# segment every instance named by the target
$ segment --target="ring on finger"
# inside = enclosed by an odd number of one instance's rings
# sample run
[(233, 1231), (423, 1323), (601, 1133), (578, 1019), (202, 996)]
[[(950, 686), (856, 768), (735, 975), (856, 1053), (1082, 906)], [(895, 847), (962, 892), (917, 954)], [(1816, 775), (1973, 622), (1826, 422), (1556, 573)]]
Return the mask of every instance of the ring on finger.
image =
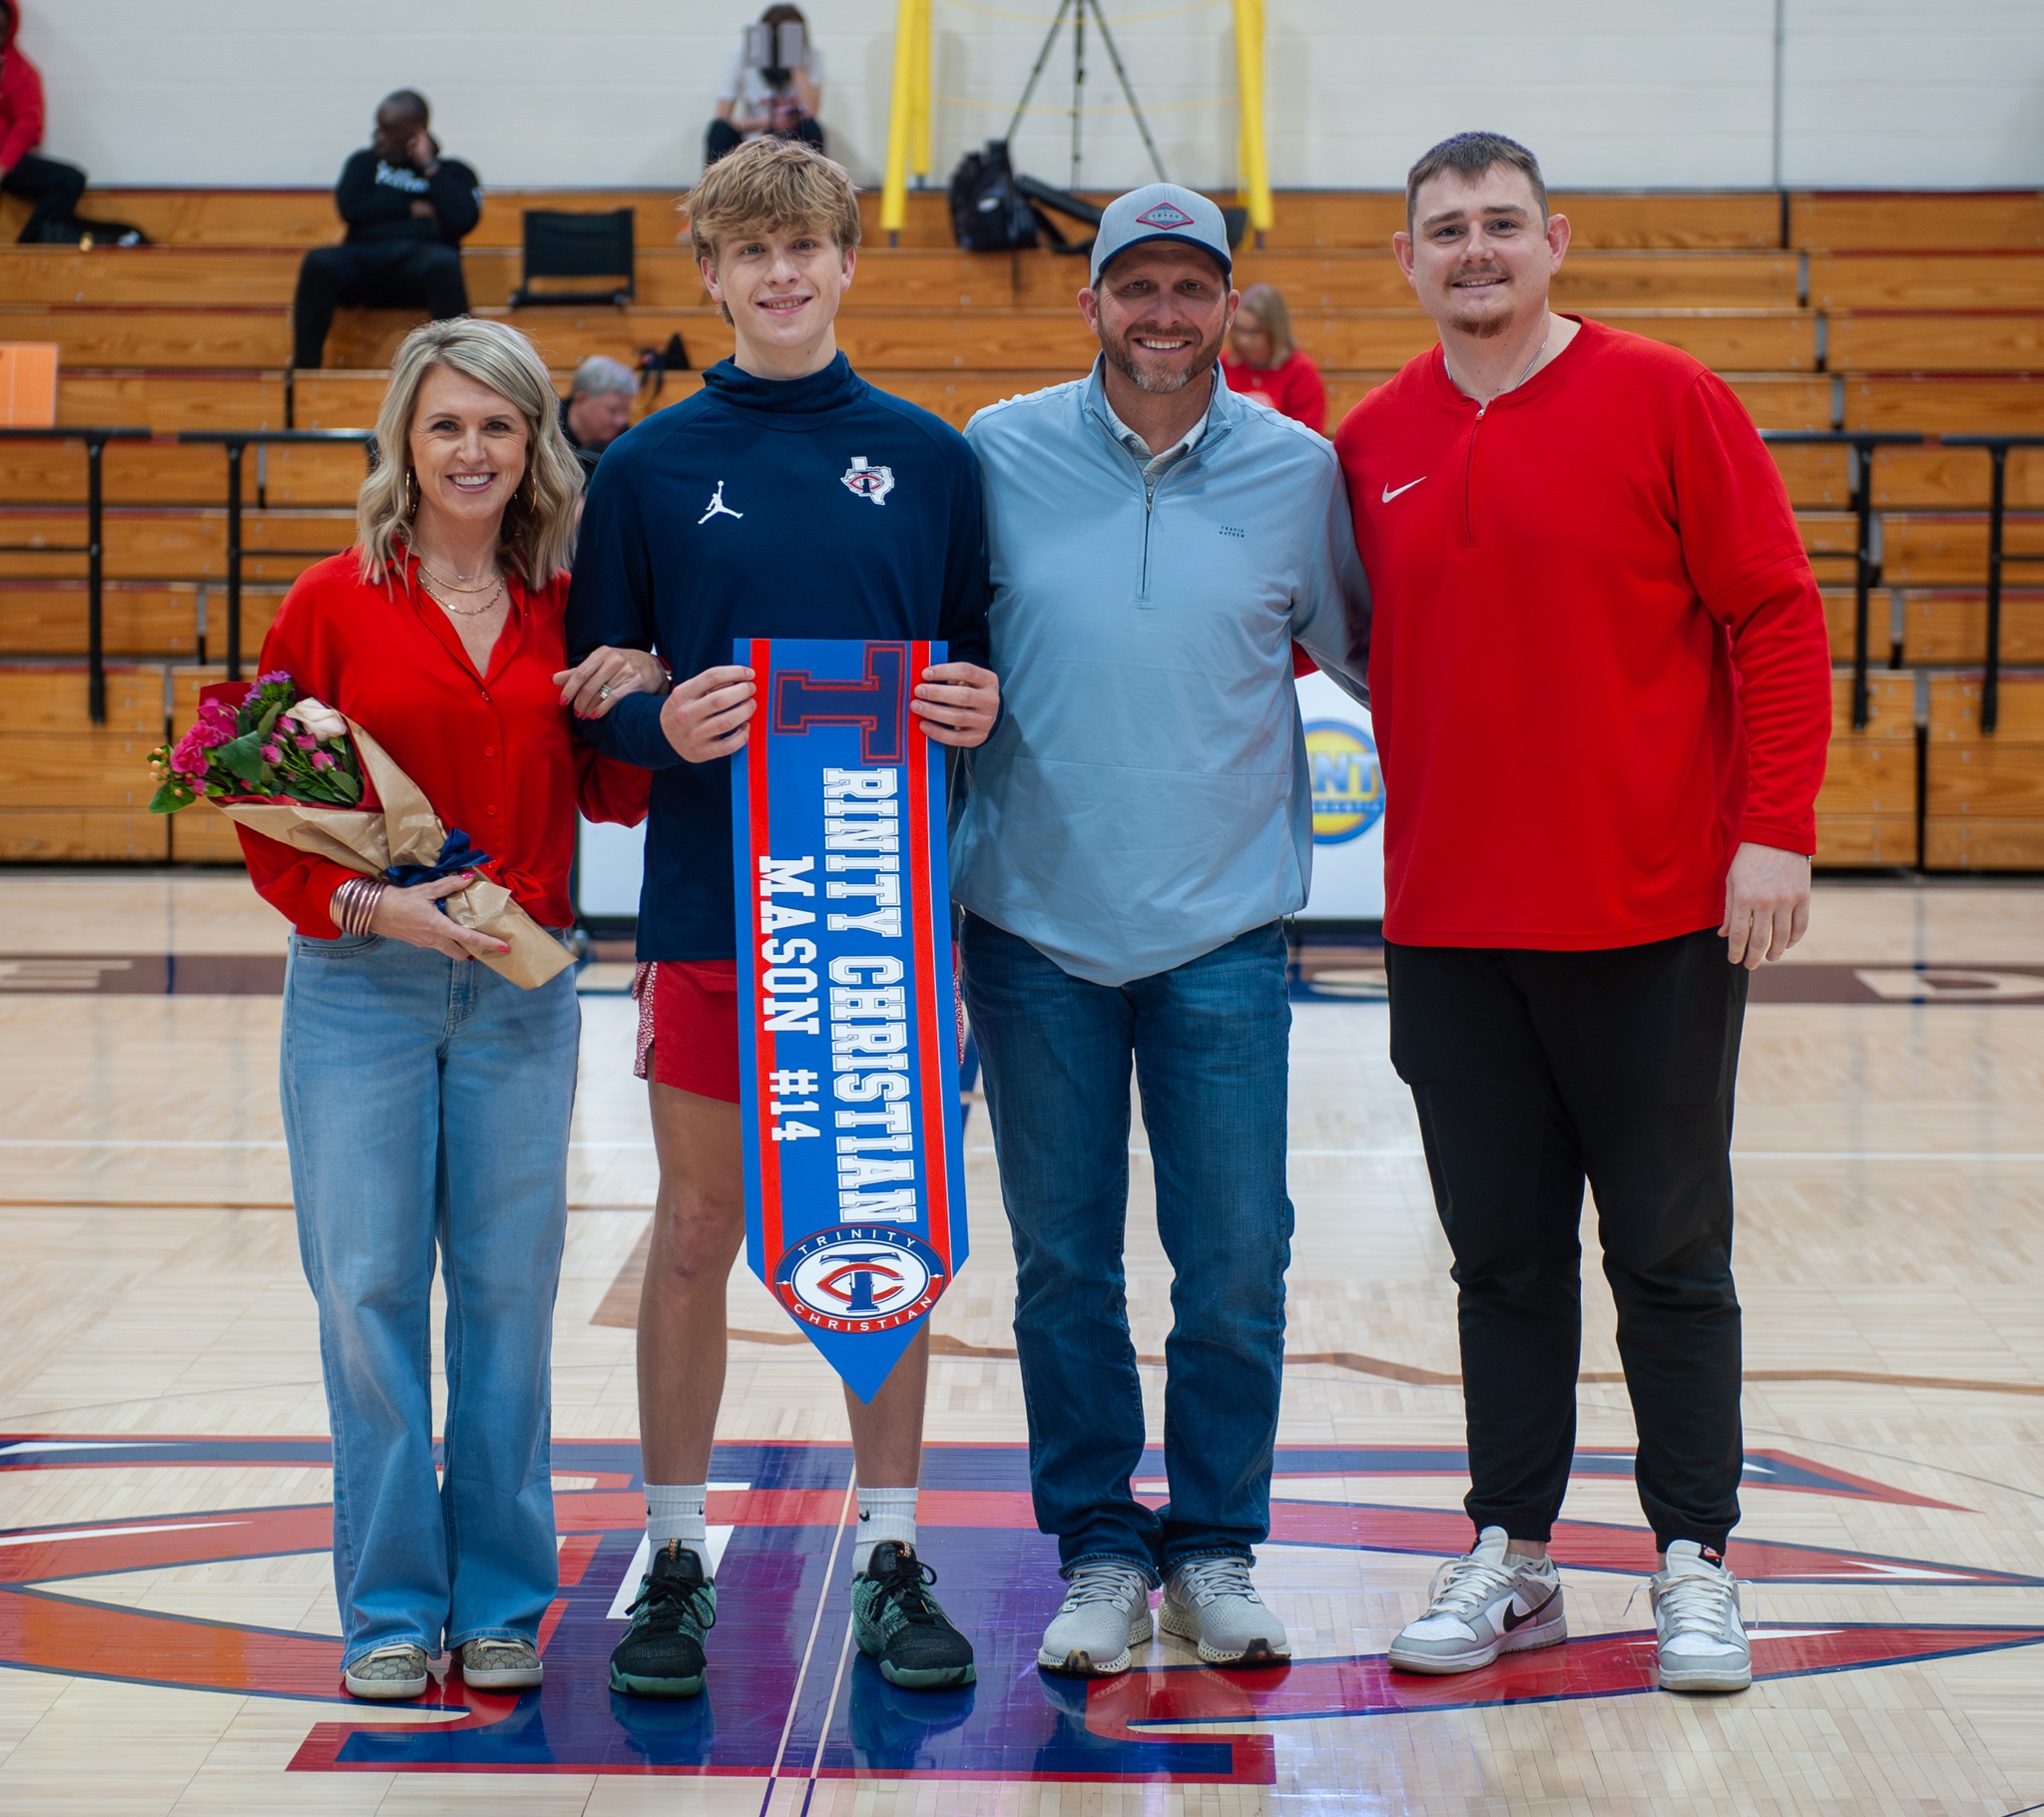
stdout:
[(608, 699), (613, 690), (611, 685), (607, 682), (600, 684), (598, 692), (600, 700)]

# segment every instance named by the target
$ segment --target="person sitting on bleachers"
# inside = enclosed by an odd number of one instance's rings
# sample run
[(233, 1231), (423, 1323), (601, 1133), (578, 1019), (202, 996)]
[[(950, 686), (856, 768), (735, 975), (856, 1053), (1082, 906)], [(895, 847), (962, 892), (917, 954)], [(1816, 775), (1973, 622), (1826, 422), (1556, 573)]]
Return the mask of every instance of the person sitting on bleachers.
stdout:
[(480, 219), (480, 179), (468, 164), (443, 158), (428, 129), (429, 107), (422, 95), (402, 89), (387, 95), (377, 109), (371, 145), (348, 158), (335, 188), (335, 205), (347, 227), (344, 243), (309, 250), (301, 265), (293, 308), (293, 366), (313, 369), (322, 365), (324, 344), (336, 306), (425, 307), (436, 320), (468, 314), (468, 300), (461, 267), (460, 242)]
[(705, 162), (706, 168), (742, 144), (769, 135), (801, 140), (823, 151), (824, 135), (818, 120), (823, 77), (820, 53), (809, 41), (802, 12), (791, 3), (768, 5), (758, 23), (746, 29), (734, 50), (718, 97), (716, 117), (708, 129)]
[(569, 394), (562, 403), (562, 428), (586, 479), (593, 474), (604, 451), (630, 426), (632, 405), (639, 383), (633, 370), (614, 358), (592, 354), (576, 369)]
[(14, 44), (20, 16), (13, 0), (0, 0), (0, 191), (30, 199), (34, 207), (19, 236), (20, 243), (43, 242), (48, 228), (56, 229), (50, 237), (77, 239), (77, 232), (66, 233), (86, 185), (86, 174), (77, 167), (37, 155), (34, 148), (40, 143), (44, 124), (43, 88), (39, 72)]
[(1295, 347), (1283, 296), (1270, 284), (1256, 283), (1244, 291), (1222, 364), (1230, 390), (1277, 410), (1320, 434), (1325, 434), (1326, 402), (1324, 386), (1314, 361)]

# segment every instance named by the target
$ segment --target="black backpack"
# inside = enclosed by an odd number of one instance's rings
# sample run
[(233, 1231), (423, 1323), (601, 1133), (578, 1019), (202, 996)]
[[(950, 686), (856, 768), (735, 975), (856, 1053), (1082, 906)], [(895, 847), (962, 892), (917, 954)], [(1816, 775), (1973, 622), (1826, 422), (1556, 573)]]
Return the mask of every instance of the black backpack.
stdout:
[(961, 248), (978, 251), (1003, 251), (1034, 247), (1039, 243), (1039, 221), (1035, 211), (1017, 190), (1005, 140), (988, 141), (983, 152), (967, 152), (951, 178), (949, 197), (954, 235)]

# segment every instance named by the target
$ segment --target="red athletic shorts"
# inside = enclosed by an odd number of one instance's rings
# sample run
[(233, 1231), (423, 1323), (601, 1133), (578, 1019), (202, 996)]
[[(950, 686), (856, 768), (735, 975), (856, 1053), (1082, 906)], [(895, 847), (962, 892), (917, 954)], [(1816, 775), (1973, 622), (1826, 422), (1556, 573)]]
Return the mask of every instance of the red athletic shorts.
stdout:
[(709, 1099), (738, 1105), (741, 1099), (736, 960), (650, 963), (638, 966), (632, 991), (640, 1006), (635, 1069), (637, 1076)]

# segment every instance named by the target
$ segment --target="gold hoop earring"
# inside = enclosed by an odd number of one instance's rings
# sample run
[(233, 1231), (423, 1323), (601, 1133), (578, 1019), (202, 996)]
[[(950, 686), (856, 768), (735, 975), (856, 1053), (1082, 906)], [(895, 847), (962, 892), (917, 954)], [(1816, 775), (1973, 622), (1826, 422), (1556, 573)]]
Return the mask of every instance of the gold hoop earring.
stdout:
[(407, 522), (414, 521), (421, 502), (420, 492), (415, 468), (408, 468), (405, 480), (405, 499), (404, 514)]

